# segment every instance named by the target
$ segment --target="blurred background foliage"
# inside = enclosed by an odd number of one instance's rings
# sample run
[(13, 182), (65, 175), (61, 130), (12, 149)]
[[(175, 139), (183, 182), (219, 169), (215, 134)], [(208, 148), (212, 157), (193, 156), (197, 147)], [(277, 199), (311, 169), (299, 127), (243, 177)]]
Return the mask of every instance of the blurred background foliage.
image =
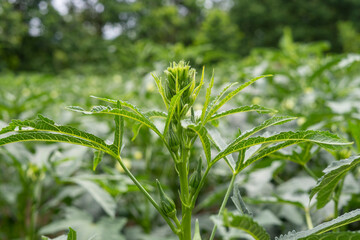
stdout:
[[(270, 232), (272, 237), (293, 229), (300, 230), (307, 229), (303, 210), (310, 211), (315, 225), (332, 218), (333, 209), (332, 202), (322, 210), (307, 209), (309, 189), (317, 183), (305, 170), (310, 167), (318, 178), (330, 162), (360, 153), (360, 0), (303, 1), (299, 0), (50, 0), (0, 0), (0, 127), (7, 125), (13, 119), (31, 119), (40, 113), (62, 124), (68, 124), (90, 132), (110, 141), (114, 130), (113, 119), (79, 115), (65, 110), (65, 106), (78, 105), (87, 108), (104, 103), (90, 95), (130, 101), (145, 110), (156, 109), (163, 110), (162, 101), (156, 94), (156, 86), (149, 72), (162, 73), (170, 61), (185, 59), (200, 72), (205, 65), (205, 78), (208, 82), (215, 68), (214, 93), (218, 93), (223, 86), (233, 82), (242, 82), (263, 74), (274, 74), (273, 78), (257, 81), (232, 102), (237, 105), (258, 104), (279, 110), (279, 114), (297, 116), (297, 120), (272, 131), (307, 129), (329, 130), (353, 142), (353, 146), (338, 152), (319, 151), (315, 146), (298, 146), (269, 157), (246, 171), (237, 180), (247, 204), (253, 209), (256, 220)], [(152, 208), (109, 156), (105, 157), (94, 173), (92, 169), (93, 152), (82, 148), (60, 144), (20, 144), (0, 148), (0, 239), (37, 239), (44, 234), (53, 238), (65, 232), (70, 227), (76, 229), (80, 240), (86, 240), (97, 232), (99, 239), (171, 239), (167, 228)], [(124, 160), (142, 183), (156, 196), (155, 179), (159, 179), (167, 192), (174, 198), (178, 196), (178, 185), (172, 163), (158, 140), (148, 129), (142, 128), (138, 137), (132, 141), (136, 124), (126, 120)], [(212, 223), (209, 216), (216, 214), (229, 181), (229, 171), (220, 162), (212, 173), (200, 197), (196, 211), (204, 237), (211, 231)], [(341, 212), (347, 212), (360, 206), (360, 172), (358, 167), (348, 174), (344, 184), (344, 195), (340, 202)], [(267, 118), (254, 113), (231, 117), (217, 126), (224, 138), (236, 136), (235, 128), (244, 131), (253, 127)], [(232, 232), (222, 228), (217, 239), (230, 239), (235, 236), (248, 237), (242, 232)], [(195, 147), (192, 151), (193, 163), (202, 152)], [(360, 230), (359, 223), (349, 226), (348, 230)], [(303, 155), (308, 157), (299, 163), (296, 159)], [(229, 200), (228, 209), (235, 209)], [(297, 208), (299, 199), (303, 207)]]
[(140, 64), (149, 63), (159, 60), (167, 61), (174, 60), (174, 53), (178, 47), (193, 49), (191, 58), (196, 58), (198, 53), (202, 55), (202, 59), (196, 61), (200, 65), (219, 62), (225, 59), (245, 57), (255, 47), (276, 47), (285, 27), (292, 28), (294, 40), (303, 42), (326, 41), (330, 44), (329, 52), (350, 52), (359, 51), (360, 10), (360, 2), (356, 0), (305, 1), (265, 0), (218, 1), (213, 0), (119, 0), (115, 1), (99, 0), (2, 0), (0, 7), (0, 70), (23, 71), (57, 72), (67, 69), (102, 72), (122, 70), (136, 67)]

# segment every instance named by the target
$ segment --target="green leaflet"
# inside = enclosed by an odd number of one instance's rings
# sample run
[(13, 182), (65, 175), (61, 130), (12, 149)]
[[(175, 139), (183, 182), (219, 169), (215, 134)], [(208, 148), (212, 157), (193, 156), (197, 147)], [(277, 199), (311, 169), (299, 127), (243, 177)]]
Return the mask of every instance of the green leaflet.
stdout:
[[(115, 104), (117, 107), (119, 102), (120, 104), (120, 105), (128, 108), (132, 110), (136, 113), (140, 115), (143, 115), (141, 111), (134, 105), (128, 102), (121, 100), (116, 100), (104, 98), (93, 96), (91, 96), (92, 98), (99, 99), (99, 100), (114, 104)], [(102, 108), (105, 106), (98, 106)]]
[(69, 228), (69, 232), (67, 238), (67, 240), (76, 240), (77, 238), (76, 230), (75, 232), (70, 226)]
[(158, 90), (166, 107), (167, 110), (169, 107), (166, 99), (165, 92), (165, 91), (162, 85), (161, 79), (153, 73), (151, 73), (152, 76), (155, 80), (156, 84), (158, 88)]
[(204, 124), (205, 114), (209, 103), (210, 101), (211, 94), (212, 88), (214, 84), (214, 71), (213, 71), (209, 86), (208, 87), (206, 91), (205, 103), (204, 103), (201, 116), (201, 123), (202, 121), (204, 126)]
[(312, 190), (310, 194), (310, 199), (312, 199), (316, 193), (317, 195), (317, 207), (318, 209), (323, 207), (331, 200), (332, 194), (340, 180), (352, 169), (358, 164), (360, 163), (360, 155), (354, 156), (347, 159), (332, 162), (324, 171), (324, 175), (319, 179), (316, 186)]
[(122, 109), (111, 108), (102, 106), (92, 107), (91, 111), (87, 111), (79, 107), (68, 107), (68, 109), (73, 111), (80, 112), (86, 114), (102, 114), (117, 115), (132, 119), (143, 124), (151, 129), (159, 136), (163, 139), (163, 136), (153, 123), (143, 114), (142, 113), (138, 114)]
[(93, 165), (93, 171), (97, 170), (96, 169), (96, 168), (101, 161), (103, 157), (104, 153), (105, 152), (100, 151), (96, 151), (94, 152)]
[(182, 94), (189, 88), (191, 83), (190, 83), (174, 96), (171, 99), (170, 105), (168, 110), (168, 114), (165, 125), (163, 135), (165, 136), (169, 128), (170, 123), (178, 106), (179, 101), (180, 102)]
[[(145, 116), (150, 119), (155, 118), (167, 118), (167, 113), (160, 111), (152, 110), (154, 111), (149, 111), (144, 113)], [(138, 122), (136, 125), (135, 123), (132, 130), (134, 134), (134, 135), (131, 140), (134, 141), (138, 135), (140, 130), (143, 125), (143, 124)]]
[(248, 138), (249, 136), (253, 135), (258, 132), (268, 127), (283, 124), (293, 120), (297, 118), (295, 117), (281, 116), (283, 117), (273, 117), (269, 119), (266, 120), (258, 126), (252, 129), (245, 132), (235, 139), (229, 146), (233, 145), (239, 142), (244, 139)]
[(207, 162), (209, 164), (211, 160), (211, 150), (210, 141), (208, 137), (207, 131), (205, 127), (201, 125), (188, 125), (187, 127), (191, 129), (196, 132), (200, 139), (202, 143), (204, 150)]
[[(237, 84), (238, 84), (238, 82), (234, 82), (229, 84), (225, 87), (223, 89), (207, 107), (206, 110), (205, 119), (208, 119), (208, 114), (214, 106), (219, 100), (226, 92), (228, 89)], [(209, 120), (205, 120), (205, 124), (207, 121)]]
[[(218, 151), (221, 151), (225, 149), (227, 145), (221, 136), (217, 128), (211, 126), (207, 126), (208, 135), (212, 143)], [(223, 158), (227, 164), (230, 168), (233, 173), (235, 170), (235, 162), (232, 156), (230, 155), (227, 156)]]
[(326, 233), (318, 235), (311, 236), (299, 239), (302, 240), (356, 240), (360, 239), (360, 232), (333, 232), (329, 233)]
[(195, 231), (194, 233), (193, 240), (201, 240), (200, 230), (199, 225), (198, 219), (196, 219), (195, 226)]
[(258, 113), (274, 113), (277, 111), (275, 110), (257, 105), (252, 105), (250, 106), (243, 106), (225, 111), (215, 114), (211, 117), (210, 116), (209, 121), (217, 120), (218, 119), (232, 114), (244, 112), (248, 112), (255, 111)]
[[(118, 116), (118, 115), (114, 117), (115, 125), (114, 141), (113, 144), (114, 146), (117, 150), (117, 154), (120, 155), (121, 150), (123, 143), (122, 144), (123, 139), (124, 125), (124, 120), (122, 116)], [(117, 103), (117, 108), (121, 110), (121, 106), (119, 100)]]
[(229, 144), (227, 148), (220, 152), (218, 154), (212, 161), (215, 162), (226, 156), (230, 154), (241, 150), (246, 149), (252, 146), (262, 144), (275, 143), (285, 141), (304, 141), (313, 142), (325, 148), (330, 149), (335, 149), (342, 146), (351, 144), (333, 134), (328, 133), (330, 132), (307, 130), (309, 131), (286, 132), (282, 132), (274, 135), (270, 137), (255, 137), (246, 139), (239, 142), (234, 142)]
[(202, 75), (198, 86), (194, 89), (195, 97), (194, 101), (195, 101), (199, 94), (202, 87), (204, 83), (204, 75), (205, 67), (203, 67), (202, 71)]
[(271, 75), (265, 75), (258, 77), (254, 78), (247, 82), (243, 84), (231, 92), (227, 95), (218, 103), (210, 109), (206, 117), (205, 122), (207, 122), (209, 118), (213, 116), (213, 114), (227, 102), (233, 98), (235, 96), (242, 90), (256, 81), (262, 78), (273, 76)]
[[(280, 237), (276, 237), (275, 240), (291, 240), (310, 239), (309, 236), (315, 235), (319, 235), (321, 234), (340, 227), (360, 220), (360, 209), (358, 209), (344, 214), (330, 221), (321, 224), (309, 230), (298, 232), (293, 231), (285, 235), (281, 235)], [(329, 239), (333, 239), (335, 238), (331, 238)]]
[(251, 235), (255, 240), (270, 240), (270, 236), (269, 235), (263, 227), (253, 220), (253, 218), (248, 215), (235, 215), (231, 213), (226, 213), (225, 211), (224, 216), (224, 225), (228, 227), (236, 228), (244, 231)]
[(252, 215), (252, 214), (248, 209), (245, 204), (241, 196), (240, 191), (238, 186), (234, 186), (233, 192), (233, 196), (231, 198), (236, 207), (241, 214)]
[(106, 147), (104, 147), (96, 143), (95, 143), (81, 139), (76, 137), (59, 134), (52, 133), (36, 132), (20, 132), (20, 133), (8, 136), (9, 137), (1, 138), (0, 141), (0, 146), (5, 145), (11, 143), (19, 142), (34, 141), (57, 142), (69, 143), (88, 147), (103, 151), (114, 156), (114, 151), (110, 150), (110, 146)]

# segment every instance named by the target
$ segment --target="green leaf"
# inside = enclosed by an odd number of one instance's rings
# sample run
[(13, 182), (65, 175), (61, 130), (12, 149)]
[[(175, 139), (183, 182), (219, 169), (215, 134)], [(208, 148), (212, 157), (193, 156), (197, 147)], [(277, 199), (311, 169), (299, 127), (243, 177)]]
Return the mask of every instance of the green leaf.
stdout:
[(97, 166), (101, 161), (104, 154), (104, 152), (100, 151), (96, 151), (94, 152), (93, 167), (93, 171), (95, 171)]
[[(120, 155), (121, 150), (122, 146), (124, 127), (124, 120), (122, 116), (118, 116), (118, 115), (114, 117), (115, 125), (114, 141), (113, 144), (114, 146), (117, 150), (117, 154)], [(117, 101), (117, 108), (120, 109), (121, 109), (121, 105), (119, 101)]]
[(360, 163), (360, 155), (354, 156), (347, 159), (332, 162), (324, 171), (324, 175), (319, 179), (316, 186), (312, 190), (310, 194), (310, 199), (312, 199), (316, 193), (317, 195), (317, 207), (318, 209), (323, 207), (331, 200), (332, 194), (340, 180), (352, 169), (358, 164)]
[(165, 136), (168, 130), (172, 119), (176, 110), (178, 109), (178, 105), (181, 99), (182, 94), (189, 88), (191, 83), (184, 88), (180, 91), (174, 96), (171, 98), (170, 105), (168, 110), (168, 114), (165, 125), (163, 135)]
[(193, 240), (201, 240), (200, 230), (199, 225), (198, 219), (196, 219), (195, 226), (195, 231), (194, 233)]
[(233, 190), (233, 196), (231, 198), (236, 207), (241, 214), (244, 214), (252, 216), (252, 214), (248, 209), (245, 204), (245, 203), (242, 198), (240, 192), (239, 187), (235, 186)]
[(162, 135), (158, 129), (156, 127), (145, 115), (140, 112), (138, 113), (131, 112), (124, 109), (120, 109), (101, 106), (97, 106), (92, 108), (91, 111), (87, 111), (78, 107), (68, 107), (68, 109), (73, 111), (80, 112), (86, 114), (101, 114), (116, 115), (125, 117), (136, 121), (139, 122), (153, 130), (161, 139), (164, 139)]
[(314, 235), (319, 235), (329, 231), (340, 227), (360, 220), (360, 209), (358, 209), (347, 213), (346, 213), (330, 221), (321, 224), (309, 230), (298, 232), (293, 231), (285, 235), (281, 235), (280, 237), (276, 237), (275, 240), (293, 240), (308, 239), (307, 237)]
[(210, 116), (209, 121), (217, 120), (218, 119), (232, 114), (244, 112), (248, 112), (255, 111), (258, 113), (273, 113), (277, 112), (276, 110), (264, 107), (257, 105), (252, 105), (250, 106), (243, 106), (225, 111), (215, 114), (211, 117)]
[(208, 165), (209, 164), (211, 160), (211, 150), (210, 141), (208, 137), (207, 131), (205, 127), (201, 125), (188, 125), (187, 127), (193, 130), (198, 135), (200, 140), (201, 140), (202, 144), (205, 154)]
[(256, 222), (248, 215), (235, 215), (231, 213), (224, 213), (224, 222), (225, 226), (239, 229), (244, 231), (251, 235), (255, 240), (270, 240), (270, 237), (266, 230)]
[(116, 203), (109, 193), (104, 190), (96, 184), (94, 182), (84, 179), (75, 178), (71, 178), (67, 180), (75, 183), (87, 190), (88, 192), (94, 199), (110, 217), (115, 218)]
[[(126, 101), (120, 100), (116, 100), (105, 98), (98, 97), (94, 96), (91, 96), (92, 98), (99, 99), (99, 100), (114, 104), (115, 104), (117, 107), (119, 102), (121, 104), (119, 105), (126, 107), (130, 109), (136, 113), (140, 115), (143, 115), (143, 113), (134, 105)], [(98, 108), (98, 111), (103, 108), (107, 108), (108, 107), (100, 106), (95, 106), (94, 109)], [(77, 107), (80, 109), (82, 108)], [(69, 109), (72, 110), (74, 109)]]
[(75, 231), (71, 228), (69, 226), (69, 232), (67, 238), (67, 240), (76, 240), (77, 238), (77, 236), (76, 231)]
[(195, 97), (195, 101), (198, 96), (202, 87), (204, 84), (204, 77), (205, 67), (203, 67), (202, 72), (202, 74), (199, 85), (194, 89)]
[(234, 141), (229, 144), (227, 148), (220, 152), (218, 154), (212, 161), (215, 162), (226, 156), (230, 154), (256, 145), (263, 144), (276, 143), (286, 141), (312, 142), (317, 144), (322, 147), (329, 149), (335, 149), (342, 146), (351, 144), (333, 134), (328, 133), (330, 132), (307, 130), (309, 131), (286, 132), (282, 132), (274, 135), (270, 137), (256, 137), (250, 138), (243, 140), (244, 136), (248, 135), (250, 133), (245, 133), (239, 137), (240, 141)]
[(273, 76), (271, 75), (265, 75), (252, 79), (249, 81), (243, 84), (231, 92), (218, 103), (210, 109), (206, 117), (205, 122), (207, 122), (209, 118), (213, 116), (213, 114), (227, 102), (233, 98), (235, 96), (242, 90), (256, 81), (262, 78)]
[(214, 71), (213, 71), (209, 86), (208, 87), (206, 91), (205, 103), (204, 103), (201, 116), (201, 122), (204, 122), (205, 116), (206, 111), (209, 103), (210, 101), (211, 94), (212, 88), (214, 84)]
[(356, 240), (360, 239), (360, 232), (333, 232), (329, 233), (326, 233), (318, 235), (308, 236), (310, 237), (301, 238), (301, 240)]
[[(144, 113), (145, 116), (150, 119), (155, 118), (162, 118), (166, 119), (167, 117), (167, 113), (160, 111), (152, 110), (154, 111), (149, 111)], [(133, 129), (132, 128), (134, 135), (131, 140), (132, 141), (134, 141), (138, 135), (140, 130), (143, 125), (144, 124), (142, 124), (138, 122), (137, 124), (134, 124)]]
[[(109, 147), (102, 139), (94, 135), (77, 129), (69, 126), (63, 126), (56, 124), (51, 120), (41, 115), (38, 115), (38, 118), (34, 120), (12, 120), (8, 127), (3, 128), (0, 132), (2, 134), (10, 132), (14, 132), (19, 133), (16, 135), (24, 135), (24, 141), (31, 141), (31, 138), (34, 142), (39, 137), (44, 136), (45, 140), (39, 139), (39, 141), (46, 141), (45, 139), (49, 138), (51, 134), (36, 135), (37, 132), (51, 132), (63, 134), (69, 137), (68, 141), (67, 139), (54, 134), (54, 141), (57, 138), (61, 139), (61, 142), (67, 142), (71, 143), (74, 138), (79, 138), (75, 142), (80, 145), (89, 146), (106, 152)], [(0, 139), (0, 145), (4, 145), (5, 143), (11, 143), (6, 141), (11, 141), (20, 142), (22, 137), (10, 137), (6, 140), (6, 138)]]
[[(225, 149), (227, 145), (221, 136), (219, 132), (216, 128), (211, 126), (207, 126), (208, 135), (210, 140), (215, 147), (218, 151), (221, 151)], [(233, 155), (229, 155), (225, 157), (224, 158), (224, 159), (227, 164), (230, 168), (233, 173), (235, 170), (235, 162), (232, 156)]]
[(162, 84), (161, 79), (157, 76), (155, 74), (151, 73), (152, 77), (156, 80), (155, 81), (158, 88), (158, 90), (166, 107), (167, 110), (169, 108), (168, 105), (166, 98), (165, 91)]

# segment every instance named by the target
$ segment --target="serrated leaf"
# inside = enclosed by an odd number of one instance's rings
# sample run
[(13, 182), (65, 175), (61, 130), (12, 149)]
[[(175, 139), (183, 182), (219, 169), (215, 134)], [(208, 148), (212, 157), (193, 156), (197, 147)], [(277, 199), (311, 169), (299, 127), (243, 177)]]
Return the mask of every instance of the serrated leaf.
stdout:
[(354, 156), (347, 159), (332, 162), (324, 171), (324, 175), (319, 179), (316, 186), (312, 190), (310, 194), (310, 199), (312, 199), (316, 193), (317, 195), (317, 207), (318, 209), (323, 207), (331, 200), (332, 194), (340, 180), (352, 169), (358, 164), (360, 163), (360, 155)]
[(211, 159), (211, 149), (210, 142), (209, 140), (207, 131), (205, 127), (201, 125), (188, 125), (187, 127), (193, 130), (199, 137), (199, 138), (201, 141), (205, 154), (206, 159), (208, 164), (210, 163)]
[(242, 90), (256, 81), (262, 78), (273, 76), (271, 75), (265, 75), (258, 77), (254, 78), (247, 82), (243, 84), (228, 94), (218, 103), (211, 108), (208, 113), (206, 117), (205, 122), (207, 122), (209, 118), (213, 116), (214, 113), (219, 109), (227, 102), (233, 98), (235, 96)]
[(76, 240), (77, 238), (76, 230), (75, 232), (70, 226), (69, 228), (69, 232), (67, 238), (67, 240)]
[(353, 222), (360, 221), (360, 209), (358, 209), (347, 213), (346, 213), (330, 221), (321, 224), (309, 230), (298, 232), (289, 232), (289, 233), (285, 235), (281, 235), (280, 237), (276, 237), (275, 240), (294, 240), (307, 239), (307, 237), (314, 235), (319, 235), (342, 226), (347, 225)]
[(173, 117), (176, 110), (177, 108), (178, 110), (178, 105), (181, 99), (182, 94), (190, 87), (191, 83), (184, 88), (180, 91), (174, 96), (171, 98), (170, 105), (168, 109), (168, 114), (165, 125), (163, 135), (165, 136), (169, 128), (170, 124), (171, 121)]
[(360, 232), (333, 232), (329, 233), (326, 233), (318, 235), (311, 236), (299, 239), (302, 240), (356, 240), (360, 239)]
[[(221, 151), (225, 149), (227, 145), (221, 136), (219, 132), (216, 128), (211, 126), (207, 126), (208, 135), (210, 140), (215, 147), (218, 151)], [(227, 164), (230, 168), (233, 173), (235, 170), (235, 162), (232, 156), (233, 155), (229, 155), (225, 157), (224, 158), (224, 159)]]
[(98, 108), (94, 108), (90, 111), (82, 110), (78, 110), (78, 108), (68, 107), (69, 110), (74, 110), (72, 111), (80, 112), (86, 114), (100, 114), (117, 115), (125, 117), (134, 120), (143, 124), (148, 127), (156, 133), (159, 137), (163, 139), (163, 137), (159, 130), (156, 127), (145, 115), (140, 112), (138, 113), (131, 112), (127, 110), (123, 109), (112, 108), (106, 107)]
[[(52, 132), (61, 134), (65, 134), (74, 137), (79, 138), (79, 140), (84, 140), (90, 143), (95, 146), (98, 146), (97, 149), (102, 149), (106, 150), (109, 146), (100, 138), (94, 135), (77, 129), (70, 126), (64, 126), (55, 124), (55, 122), (41, 115), (38, 115), (38, 118), (34, 120), (12, 120), (8, 127), (3, 128), (0, 132), (0, 134), (11, 132), (17, 132), (18, 134), (42, 132)], [(35, 136), (34, 139), (35, 141)]]
[[(120, 155), (121, 150), (122, 146), (124, 127), (124, 120), (122, 116), (118, 116), (118, 115), (114, 117), (115, 125), (114, 141), (113, 144), (117, 151), (117, 154)], [(119, 101), (117, 101), (117, 108), (120, 109), (121, 109), (121, 105)]]
[(94, 199), (110, 217), (114, 218), (115, 216), (116, 203), (109, 193), (104, 190), (96, 184), (93, 182), (88, 180), (75, 178), (70, 178), (72, 179), (68, 179), (68, 180), (77, 184), (84, 188)]
[(213, 71), (209, 86), (208, 87), (206, 91), (205, 102), (203, 106), (202, 112), (201, 115), (201, 121), (202, 123), (205, 118), (205, 115), (208, 105), (210, 101), (211, 94), (212, 88), (214, 84), (214, 71)]
[(94, 152), (93, 167), (93, 171), (97, 170), (96, 169), (96, 168), (101, 161), (104, 154), (104, 152), (100, 151), (96, 151)]
[(243, 106), (225, 111), (215, 114), (211, 117), (210, 116), (209, 121), (212, 121), (232, 114), (239, 113), (255, 111), (258, 113), (272, 113), (276, 112), (276, 110), (264, 107), (257, 105), (252, 105), (250, 106)]
[[(116, 100), (105, 98), (93, 96), (90, 96), (93, 98), (110, 103), (115, 104), (117, 107), (119, 102), (121, 104), (119, 105), (126, 107), (130, 109), (136, 113), (140, 115), (143, 115), (143, 113), (134, 105), (126, 101), (120, 100)], [(93, 111), (102, 111), (100, 110), (104, 108), (108, 108), (109, 107), (101, 106), (95, 106), (94, 108), (93, 106)]]
[(240, 192), (239, 188), (236, 185), (233, 190), (233, 196), (231, 198), (236, 207), (241, 214), (244, 214), (252, 216), (252, 214), (248, 209), (245, 204), (245, 203), (242, 198)]
[[(152, 110), (154, 111), (149, 111), (144, 113), (145, 116), (150, 119), (155, 118), (167, 118), (167, 113), (160, 111)], [(138, 122), (137, 124), (134, 124), (133, 129), (132, 128), (134, 135), (131, 140), (132, 141), (134, 141), (138, 135), (140, 130), (143, 125), (143, 124)]]
[(231, 213), (224, 213), (224, 222), (225, 226), (239, 229), (244, 231), (251, 235), (255, 240), (270, 240), (270, 237), (266, 230), (256, 222), (248, 215), (235, 215)]
[(151, 73), (151, 74), (155, 81), (158, 88), (158, 90), (166, 107), (167, 110), (169, 108), (168, 105), (166, 98), (165, 91), (162, 85), (161, 79), (157, 76), (155, 74)]
[(204, 77), (205, 67), (203, 67), (202, 72), (201, 78), (199, 84), (194, 90), (195, 96), (195, 101), (196, 99), (197, 98), (204, 83)]
[(255, 137), (246, 139), (242, 139), (241, 135), (240, 138), (239, 136), (240, 141), (235, 141), (229, 144), (227, 148), (220, 152), (218, 154), (212, 161), (215, 162), (228, 155), (234, 152), (249, 148), (249, 147), (261, 144), (265, 144), (291, 141), (297, 141), (302, 142), (302, 141), (315, 143), (320, 146), (329, 149), (335, 149), (342, 146), (351, 144), (333, 134), (331, 134), (328, 132), (308, 130), (307, 131), (287, 132), (282, 132), (274, 135), (270, 137)]

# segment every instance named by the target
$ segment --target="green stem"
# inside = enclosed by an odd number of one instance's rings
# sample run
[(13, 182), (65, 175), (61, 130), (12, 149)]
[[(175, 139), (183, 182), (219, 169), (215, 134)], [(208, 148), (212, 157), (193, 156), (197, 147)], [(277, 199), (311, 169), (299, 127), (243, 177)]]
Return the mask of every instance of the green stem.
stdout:
[[(222, 204), (218, 213), (218, 216), (221, 216), (224, 210), (226, 205), (231, 192), (232, 192), (234, 184), (236, 178), (236, 174), (234, 173), (232, 177), (228, 188), (225, 196), (223, 200)], [(209, 240), (213, 240), (214, 239), (217, 228), (217, 224), (215, 223)]]
[(135, 184), (139, 189), (151, 203), (155, 208), (161, 215), (167, 223), (173, 232), (177, 235), (179, 234), (179, 231), (174, 225), (169, 218), (165, 215), (160, 207), (147, 191), (138, 181), (129, 170), (122, 161), (120, 156), (117, 156), (117, 160), (125, 172)]
[(181, 146), (181, 162), (177, 165), (179, 165), (178, 170), (179, 170), (180, 184), (181, 197), (182, 207), (182, 214), (181, 227), (182, 235), (181, 239), (184, 240), (191, 240), (191, 226), (192, 208), (190, 204), (189, 203), (190, 198), (189, 194), (188, 177), (188, 163), (189, 151), (185, 146)]
[(306, 221), (308, 228), (308, 229), (312, 229), (313, 227), (313, 225), (310, 213), (310, 208), (304, 208), (305, 213)]
[(318, 178), (312, 170), (307, 167), (307, 165), (303, 165), (303, 166), (305, 170), (310, 176), (316, 180), (318, 179)]

